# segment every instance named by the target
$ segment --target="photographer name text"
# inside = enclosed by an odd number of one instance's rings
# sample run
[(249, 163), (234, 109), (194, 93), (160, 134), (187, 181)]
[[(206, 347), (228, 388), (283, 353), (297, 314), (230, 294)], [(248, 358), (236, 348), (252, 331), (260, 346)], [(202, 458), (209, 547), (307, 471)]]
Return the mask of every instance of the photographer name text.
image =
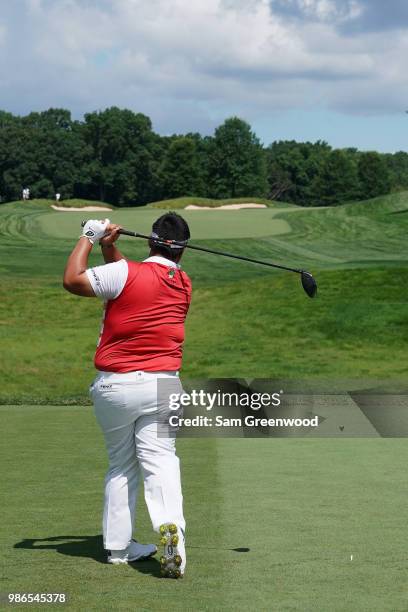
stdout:
[(227, 418), (219, 415), (214, 418), (200, 415), (192, 418), (186, 418), (175, 415), (169, 416), (168, 424), (172, 427), (250, 427), (319, 427), (319, 418), (317, 415), (310, 418), (260, 418), (252, 415), (248, 415), (243, 418)]

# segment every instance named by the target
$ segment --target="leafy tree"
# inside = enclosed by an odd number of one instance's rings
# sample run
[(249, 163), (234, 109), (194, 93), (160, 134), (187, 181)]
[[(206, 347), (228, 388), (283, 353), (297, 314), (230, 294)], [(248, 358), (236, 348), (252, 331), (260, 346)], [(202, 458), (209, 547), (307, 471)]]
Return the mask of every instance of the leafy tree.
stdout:
[(376, 152), (364, 152), (359, 155), (358, 170), (361, 187), (361, 193), (363, 198), (370, 198), (389, 193), (391, 186), (391, 176), (385, 160), (383, 156)]
[(298, 143), (294, 141), (279, 141), (271, 144), (267, 151), (270, 193), (272, 197), (274, 189), (280, 187), (280, 192), (275, 197), (289, 201), (304, 206), (315, 205), (319, 203), (321, 194), (321, 184), (319, 180), (325, 161), (331, 150), (327, 143), (320, 141), (313, 143)]
[(55, 193), (55, 189), (52, 182), (46, 178), (42, 178), (35, 182), (30, 188), (31, 196), (37, 198), (52, 198)]
[(203, 170), (200, 166), (200, 162), (195, 139), (191, 137), (176, 137), (172, 141), (165, 155), (160, 169), (160, 173), (162, 188), (167, 198), (172, 198), (191, 195), (198, 195), (202, 194), (205, 188), (203, 178)]
[(32, 112), (28, 115), (22, 118), (21, 122), (23, 126), (30, 126), (28, 127), (48, 130), (71, 130), (73, 124), (70, 111), (66, 109), (55, 108), (51, 108), (42, 112)]
[(262, 147), (259, 140), (252, 131), (248, 123), (236, 117), (228, 118), (215, 132), (215, 135), (209, 147), (209, 191), (211, 196), (221, 198), (252, 196), (265, 196), (268, 191), (266, 163)]
[(17, 125), (19, 122), (18, 118), (16, 117), (11, 113), (4, 111), (0, 110), (0, 129), (4, 128), (11, 125)]
[(384, 158), (387, 164), (388, 169), (390, 173), (391, 183), (392, 190), (404, 190), (408, 189), (408, 152), (400, 151), (394, 154), (386, 154)]
[(371, 197), (395, 190), (408, 189), (408, 153), (401, 151), (395, 154), (362, 153), (355, 149), (334, 150), (323, 141), (299, 143), (294, 141), (278, 141), (264, 149), (248, 123), (236, 117), (229, 118), (217, 128), (213, 137), (203, 137), (199, 134), (160, 136), (153, 132), (150, 119), (142, 114), (113, 107), (100, 112), (87, 113), (83, 121), (74, 121), (68, 109), (53, 108), (21, 117), (0, 110), (0, 202), (19, 198), (23, 187), (29, 186), (33, 196), (50, 197), (58, 190), (65, 199), (73, 196), (107, 201), (117, 205), (140, 205), (154, 200), (187, 195), (222, 198), (261, 196), (290, 201), (303, 206), (335, 204), (360, 197)]
[(290, 172), (276, 161), (272, 160), (268, 166), (268, 177), (269, 189), (267, 197), (272, 200), (284, 200), (287, 196), (294, 188), (291, 178)]
[(360, 190), (358, 170), (355, 160), (346, 151), (340, 150), (332, 150), (325, 158), (321, 172), (315, 180), (315, 188), (317, 193), (319, 193), (319, 200), (315, 204), (328, 205), (338, 204), (358, 198)]
[(142, 114), (136, 114), (129, 110), (123, 110), (113, 107), (101, 112), (89, 113), (85, 115), (84, 137), (86, 143), (92, 148), (92, 157), (87, 167), (86, 172), (92, 185), (90, 196), (119, 205), (143, 204), (149, 201), (153, 179), (155, 162), (154, 154), (156, 137), (153, 133), (150, 119)]
[(33, 196), (51, 196), (58, 190), (66, 197), (73, 196), (86, 156), (86, 151), (78, 123), (71, 121), (70, 111), (62, 109), (51, 109), (42, 113), (30, 113), (27, 117), (11, 119), (4, 114), (0, 115), (0, 191), (8, 200), (20, 197), (23, 186), (29, 186)]

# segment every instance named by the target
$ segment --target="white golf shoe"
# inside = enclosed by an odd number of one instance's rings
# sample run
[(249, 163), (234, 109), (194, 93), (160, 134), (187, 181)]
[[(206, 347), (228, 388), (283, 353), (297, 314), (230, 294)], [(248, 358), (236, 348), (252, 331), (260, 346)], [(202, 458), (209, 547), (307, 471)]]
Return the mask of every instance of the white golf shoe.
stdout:
[(164, 548), (162, 556), (160, 557), (161, 571), (161, 576), (169, 578), (178, 578), (183, 577), (186, 563), (186, 558), (184, 536), (183, 532), (173, 523), (161, 525), (159, 530), (161, 535), (160, 543)]
[(134, 540), (132, 540), (128, 547), (122, 550), (112, 550), (108, 551), (107, 562), (113, 564), (125, 564), (140, 560), (144, 560), (154, 555), (157, 551), (157, 547), (152, 544), (142, 544)]

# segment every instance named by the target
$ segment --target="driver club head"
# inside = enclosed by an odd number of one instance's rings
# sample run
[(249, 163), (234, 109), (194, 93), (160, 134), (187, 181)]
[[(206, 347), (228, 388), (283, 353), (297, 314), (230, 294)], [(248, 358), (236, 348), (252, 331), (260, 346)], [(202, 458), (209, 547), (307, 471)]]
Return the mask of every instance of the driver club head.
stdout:
[(317, 285), (315, 280), (309, 272), (303, 271), (301, 273), (301, 280), (303, 288), (307, 295), (311, 298), (315, 297), (317, 292)]

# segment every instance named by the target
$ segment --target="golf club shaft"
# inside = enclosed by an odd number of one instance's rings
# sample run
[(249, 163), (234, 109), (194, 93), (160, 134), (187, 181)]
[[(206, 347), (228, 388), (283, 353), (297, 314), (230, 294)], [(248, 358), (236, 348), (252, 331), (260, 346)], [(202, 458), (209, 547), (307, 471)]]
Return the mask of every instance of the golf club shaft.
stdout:
[[(168, 244), (173, 244), (194, 250), (222, 256), (236, 259), (271, 267), (301, 274), (305, 270), (291, 268), (286, 266), (271, 263), (260, 260), (250, 258), (216, 250), (209, 249), (204, 247), (199, 247), (194, 245), (182, 243), (172, 239)], [(119, 229), (119, 234), (156, 241), (150, 236), (123, 229)], [(166, 244), (166, 239), (159, 242)]]

